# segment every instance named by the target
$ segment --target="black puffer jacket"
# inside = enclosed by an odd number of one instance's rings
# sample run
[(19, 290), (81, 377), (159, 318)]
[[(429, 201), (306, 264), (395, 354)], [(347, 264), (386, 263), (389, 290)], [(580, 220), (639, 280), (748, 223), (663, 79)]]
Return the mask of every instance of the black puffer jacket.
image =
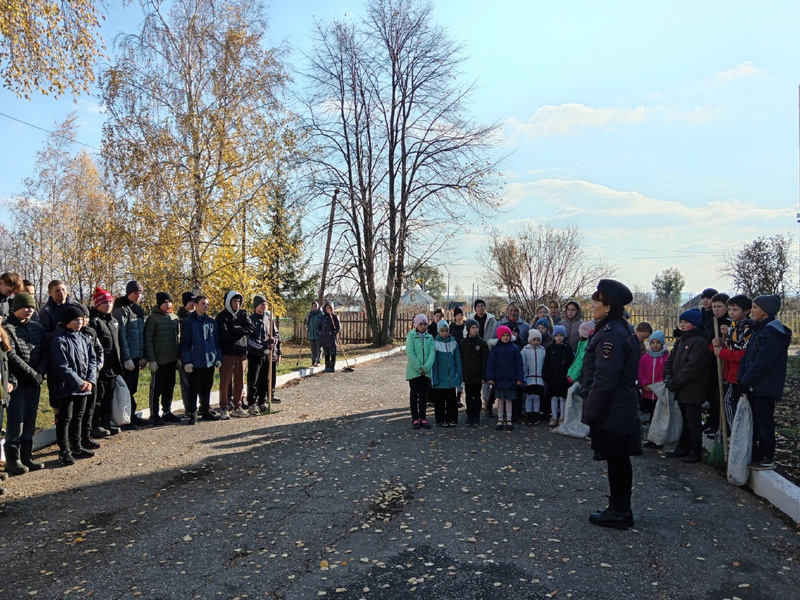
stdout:
[(681, 336), (675, 343), (664, 366), (664, 380), (667, 388), (674, 392), (678, 402), (690, 404), (701, 404), (706, 401), (708, 390), (708, 380), (713, 371), (712, 366), (713, 354), (710, 350), (704, 329), (696, 328), (691, 330), (681, 332)]
[(119, 338), (119, 323), (117, 319), (110, 314), (103, 314), (95, 308), (90, 308), (90, 322), (89, 327), (93, 329), (97, 336), (98, 341), (103, 351), (103, 366), (99, 373), (100, 377), (106, 379), (114, 377), (122, 374), (122, 365)]
[(462, 368), (462, 376), (464, 383), (473, 384), (485, 381), (486, 377), (486, 371), (489, 348), (487, 343), (478, 336), (473, 337), (465, 337), (459, 343), (459, 349), (461, 354)]
[(0, 347), (0, 405), (7, 406), (10, 400), (10, 396), (6, 384), (11, 383), (14, 389), (17, 387), (18, 383), (16, 378), (9, 370), (8, 354), (14, 352), (10, 349), (8, 353)]
[(9, 368), (19, 381), (25, 383), (33, 383), (40, 385), (47, 370), (49, 355), (45, 330), (39, 323), (28, 320), (23, 323), (12, 313), (5, 324), (11, 342), (11, 346), (14, 351), (9, 357)]
[(629, 323), (619, 316), (598, 322), (595, 332), (589, 340), (584, 357), (583, 379), (584, 383), (584, 401), (582, 421), (589, 426), (599, 429), (618, 432), (629, 432), (637, 422), (639, 396), (636, 381), (638, 372), (639, 358), (638, 342)]
[(225, 310), (221, 311), (216, 317), (222, 355), (243, 356), (247, 354), (248, 348), (248, 337), (254, 330), (253, 324), (245, 310), (240, 309), (234, 313), (230, 302), (237, 296), (242, 297), (236, 292), (228, 292), (225, 301)]
[(59, 324), (53, 336), (50, 349), (51, 355), (51, 369), (55, 376), (54, 389), (56, 398), (71, 396), (90, 395), (91, 391), (83, 391), (80, 388), (85, 380), (96, 385), (97, 377), (97, 359), (93, 345), (89, 338), (84, 334), (67, 329), (63, 324)]
[(570, 367), (574, 360), (574, 353), (566, 341), (560, 344), (553, 343), (546, 350), (542, 375), (548, 387), (548, 397), (555, 397), (566, 398), (569, 387), (567, 376)]

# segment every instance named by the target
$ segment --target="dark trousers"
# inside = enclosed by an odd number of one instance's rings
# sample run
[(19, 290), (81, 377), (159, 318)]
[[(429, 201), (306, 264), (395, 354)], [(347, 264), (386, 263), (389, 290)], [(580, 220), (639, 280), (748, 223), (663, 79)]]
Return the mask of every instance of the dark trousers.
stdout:
[(268, 374), (269, 369), (268, 366), (269, 355), (265, 355), (261, 356), (248, 354), (247, 391), (248, 405), (262, 404), (266, 403), (269, 383)]
[(709, 405), (708, 418), (706, 423), (707, 427), (716, 430), (719, 428), (720, 416), (720, 404), (718, 380), (715, 360), (713, 364), (713, 376), (709, 380)]
[(428, 377), (421, 375), (408, 381), (410, 390), (410, 407), (412, 420), (426, 420), (426, 409), (430, 380)]
[(437, 424), (446, 423), (457, 423), (458, 419), (458, 412), (456, 388), (432, 388), (431, 393), (434, 402), (435, 418)]
[(741, 394), (740, 388), (738, 384), (725, 382), (724, 386), (725, 398), (725, 410), (728, 429), (728, 434), (730, 434)]
[(754, 395), (749, 398), (753, 412), (753, 418), (754, 422), (753, 431), (753, 448), (752, 453), (753, 459), (765, 459), (774, 460), (775, 448), (775, 433), (774, 412), (775, 402), (774, 398), (767, 396)]
[(135, 397), (135, 394), (138, 390), (139, 372), (138, 363), (138, 359), (133, 360), (135, 365), (137, 365), (135, 369), (131, 371), (123, 369), (122, 374), (123, 378), (130, 393), (131, 399), (131, 418), (135, 417), (137, 408)]
[(77, 450), (81, 445), (81, 428), (82, 418), (88, 396), (82, 395), (80, 396), (71, 396), (63, 397), (58, 399), (59, 407), (59, 415), (56, 426), (56, 436), (59, 449), (61, 452), (68, 451), (71, 447)]
[(311, 352), (311, 356), (312, 364), (316, 364), (320, 361), (321, 351), (320, 339), (309, 339), (309, 343)]
[(98, 392), (97, 386), (95, 383), (92, 387), (91, 393), (87, 396), (84, 411), (81, 420), (81, 426), (82, 439), (85, 440), (90, 438), (94, 414), (96, 411)]
[(702, 405), (698, 404), (678, 402), (682, 417), (683, 425), (682, 431), (679, 443), (679, 447), (692, 451), (700, 452), (702, 449)]
[(185, 371), (181, 366), (178, 370), (179, 376), (180, 392), (184, 407), (184, 411), (187, 415), (190, 411), (188, 409), (188, 405), (190, 394), (190, 385), (189, 380), (191, 375)]
[(173, 398), (176, 374), (177, 362), (170, 362), (172, 363), (159, 364), (156, 372), (151, 374), (149, 405), (152, 420), (159, 415), (159, 401), (164, 413), (171, 412), (171, 407)]
[[(214, 379), (214, 373), (215, 369), (213, 366), (205, 368), (194, 368), (189, 378), (189, 397), (187, 407), (189, 413), (193, 413), (197, 412), (197, 405), (199, 397), (199, 404), (200, 412), (204, 413), (210, 410), (210, 397)], [(223, 394), (221, 389), (220, 394)]]
[(467, 418), (474, 419), (480, 418), (481, 402), (482, 383), (478, 382), (479, 383), (465, 383), (465, 394), (466, 414)]
[(608, 477), (610, 494), (613, 499), (622, 499), (632, 493), (632, 464), (629, 456), (607, 457)]
[(336, 361), (336, 345), (331, 347), (324, 347), (323, 350), (325, 358), (325, 368), (334, 369)]
[[(5, 442), (7, 446), (19, 447), (22, 442), (31, 442), (33, 439), (40, 396), (40, 385), (33, 382), (25, 382), (19, 384), (10, 395), (10, 402), (6, 410), (7, 419), (6, 424), (6, 435)], [(0, 415), (0, 425), (2, 425), (2, 415)]]

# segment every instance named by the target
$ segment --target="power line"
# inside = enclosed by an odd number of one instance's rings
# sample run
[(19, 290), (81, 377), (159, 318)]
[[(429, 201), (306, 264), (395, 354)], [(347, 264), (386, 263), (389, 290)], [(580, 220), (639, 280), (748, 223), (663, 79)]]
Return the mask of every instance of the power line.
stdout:
[(80, 145), (97, 151), (101, 151), (100, 149), (73, 139), (71, 137), (48, 130), (33, 124), (11, 116), (4, 113), (0, 112), (0, 115), (9, 119), (33, 128), (42, 131), (46, 133), (67, 139), (75, 143)]

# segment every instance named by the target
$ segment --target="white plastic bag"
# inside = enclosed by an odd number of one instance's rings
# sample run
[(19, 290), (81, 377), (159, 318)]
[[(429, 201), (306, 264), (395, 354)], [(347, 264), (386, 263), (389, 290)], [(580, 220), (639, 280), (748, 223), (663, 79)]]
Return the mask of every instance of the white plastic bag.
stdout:
[(131, 423), (131, 397), (128, 388), (123, 378), (120, 374), (115, 381), (113, 398), (112, 403), (112, 419), (118, 425), (126, 425)]
[(569, 389), (566, 401), (564, 420), (554, 431), (563, 435), (584, 439), (589, 435), (590, 430), (589, 426), (581, 422), (582, 414), (582, 404), (583, 400), (580, 393), (581, 387), (579, 383), (575, 382)]
[(752, 411), (748, 397), (743, 394), (740, 398), (737, 406), (728, 447), (728, 454), (727, 477), (729, 483), (739, 486), (744, 485), (749, 477), (748, 465), (751, 458), (753, 421)]
[(682, 418), (680, 409), (673, 393), (668, 390), (664, 382), (651, 384), (651, 391), (658, 398), (649, 427), (647, 439), (654, 444), (661, 446), (679, 442), (682, 431)]

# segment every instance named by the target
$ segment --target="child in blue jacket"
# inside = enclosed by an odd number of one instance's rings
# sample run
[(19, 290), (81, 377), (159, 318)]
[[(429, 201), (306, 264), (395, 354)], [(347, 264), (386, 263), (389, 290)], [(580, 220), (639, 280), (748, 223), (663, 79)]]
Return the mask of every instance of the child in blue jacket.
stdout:
[(511, 329), (501, 324), (496, 331), (498, 342), (490, 351), (487, 363), (487, 382), (494, 387), (495, 396), (498, 403), (497, 408), (498, 421), (495, 429), (500, 431), (504, 428), (509, 431), (513, 430), (512, 417), (513, 402), (517, 395), (517, 388), (523, 385), (524, 377), (523, 364), (520, 351), (512, 341)]
[(435, 356), (432, 372), (431, 393), (433, 397), (436, 423), (443, 427), (456, 427), (458, 419), (458, 409), (456, 388), (460, 386), (462, 381), (462, 366), (460, 352), (457, 342), (449, 334), (449, 323), (442, 318), (437, 325), (437, 335), (434, 342)]

